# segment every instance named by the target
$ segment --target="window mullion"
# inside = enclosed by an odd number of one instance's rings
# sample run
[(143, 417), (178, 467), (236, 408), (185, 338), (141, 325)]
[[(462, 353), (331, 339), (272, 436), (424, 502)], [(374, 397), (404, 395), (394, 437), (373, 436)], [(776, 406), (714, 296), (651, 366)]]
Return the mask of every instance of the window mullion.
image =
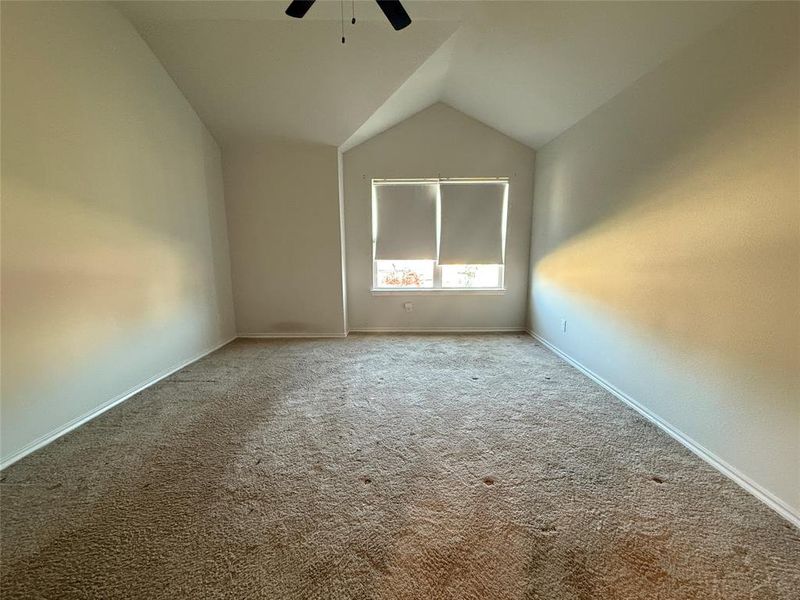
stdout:
[(438, 261), (435, 261), (434, 266), (434, 274), (433, 289), (442, 289), (442, 277), (441, 268), (438, 263)]

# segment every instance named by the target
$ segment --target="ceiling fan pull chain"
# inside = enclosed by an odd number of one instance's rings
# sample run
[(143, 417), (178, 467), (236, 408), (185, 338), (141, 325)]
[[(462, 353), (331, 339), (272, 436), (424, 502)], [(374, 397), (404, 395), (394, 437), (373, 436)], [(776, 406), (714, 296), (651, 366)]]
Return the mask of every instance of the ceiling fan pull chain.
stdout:
[(351, 0), (352, 18), (350, 23), (354, 25), (356, 22), (354, 5), (355, 0)]
[(344, 0), (340, 0), (341, 18), (341, 34), (342, 32), (341, 43), (343, 44), (345, 43), (344, 26)]

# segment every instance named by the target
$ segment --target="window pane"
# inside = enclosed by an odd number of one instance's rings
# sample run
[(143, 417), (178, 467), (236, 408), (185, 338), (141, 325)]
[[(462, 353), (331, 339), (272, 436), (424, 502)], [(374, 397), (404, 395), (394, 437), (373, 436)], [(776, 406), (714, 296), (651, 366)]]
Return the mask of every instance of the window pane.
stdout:
[(426, 260), (376, 260), (376, 288), (432, 288), (434, 276), (434, 261)]
[(449, 288), (496, 288), (500, 287), (500, 278), (502, 265), (442, 265), (442, 287)]

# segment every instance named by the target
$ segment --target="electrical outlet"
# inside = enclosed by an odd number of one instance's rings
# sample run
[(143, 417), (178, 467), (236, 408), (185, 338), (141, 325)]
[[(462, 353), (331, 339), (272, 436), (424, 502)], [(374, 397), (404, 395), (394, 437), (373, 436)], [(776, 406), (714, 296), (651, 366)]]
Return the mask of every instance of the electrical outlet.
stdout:
[(567, 330), (567, 320), (565, 319), (561, 319), (561, 329), (563, 334), (566, 334)]
[(413, 303), (411, 302), (405, 302), (403, 305), (404, 311), (407, 312), (412, 312), (413, 310)]

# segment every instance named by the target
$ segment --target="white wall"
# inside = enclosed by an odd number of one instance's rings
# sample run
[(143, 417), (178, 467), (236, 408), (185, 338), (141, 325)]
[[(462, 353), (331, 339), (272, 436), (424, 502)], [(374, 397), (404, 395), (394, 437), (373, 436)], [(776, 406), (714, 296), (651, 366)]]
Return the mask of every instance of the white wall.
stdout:
[(2, 354), (1, 452), (4, 462), (73, 421), (160, 374), (220, 344), (234, 334), (227, 240), (219, 148), (179, 91), (127, 20), (106, 3), (2, 3)]
[[(530, 324), (540, 335), (733, 467), (794, 511), (800, 511), (800, 323), (800, 76), (797, 4), (758, 3), (643, 78), (538, 152), (534, 203)], [(567, 334), (560, 332), (560, 319), (567, 318)]]
[(314, 144), (266, 141), (225, 147), (223, 154), (226, 199), (231, 245), (231, 261), (238, 332), (243, 335), (266, 334), (343, 335), (345, 331), (343, 298), (337, 149), (332, 146)]
[[(348, 317), (350, 330), (387, 329), (524, 329), (528, 278), (534, 151), (479, 122), (444, 104), (438, 103), (343, 154), (344, 176)], [(438, 177), (478, 177), (505, 176), (510, 177), (505, 280), (507, 291), (505, 295), (444, 295), (411, 293), (404, 295), (373, 295), (370, 291), (372, 283), (371, 180), (375, 178), (427, 178)], [(403, 311), (403, 304), (411, 300), (415, 309), (410, 313)]]

